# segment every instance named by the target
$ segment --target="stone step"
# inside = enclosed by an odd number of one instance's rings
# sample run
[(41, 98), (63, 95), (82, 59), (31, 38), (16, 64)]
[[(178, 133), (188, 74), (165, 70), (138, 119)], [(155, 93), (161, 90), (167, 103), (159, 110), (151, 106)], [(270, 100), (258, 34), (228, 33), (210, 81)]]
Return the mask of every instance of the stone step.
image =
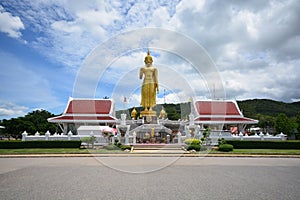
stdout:
[(159, 154), (180, 154), (185, 153), (181, 145), (175, 144), (138, 144), (134, 146), (132, 153), (142, 153)]
[(132, 150), (134, 151), (130, 153), (139, 154), (180, 154), (187, 153), (184, 150), (180, 149), (164, 149), (166, 150), (158, 149), (149, 149), (147, 150), (140, 149), (136, 150)]
[(134, 149), (137, 150), (177, 150), (175, 149), (180, 150), (182, 149), (182, 146), (181, 145), (171, 144), (136, 144), (138, 145), (134, 145)]

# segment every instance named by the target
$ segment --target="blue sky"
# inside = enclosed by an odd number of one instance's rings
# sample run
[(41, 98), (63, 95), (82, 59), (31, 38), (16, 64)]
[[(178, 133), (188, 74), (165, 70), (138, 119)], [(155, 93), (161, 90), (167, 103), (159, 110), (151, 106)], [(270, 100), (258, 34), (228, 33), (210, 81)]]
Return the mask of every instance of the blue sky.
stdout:
[[(118, 109), (139, 104), (139, 89), (141, 82), (138, 78), (138, 70), (142, 65), (148, 47), (153, 52), (154, 64), (159, 68), (160, 93), (157, 101), (162, 104), (164, 90), (167, 103), (186, 101), (191, 95), (195, 98), (212, 98), (212, 91), (203, 73), (181, 56), (171, 51), (173, 45), (177, 45), (176, 49), (192, 56), (198, 52), (189, 52), (191, 48), (187, 43), (176, 44), (177, 39), (171, 38), (172, 33), (159, 37), (153, 33), (134, 49), (114, 58), (108, 66), (96, 66), (90, 70), (105, 71), (102, 75), (91, 77), (87, 72), (83, 85), (87, 84), (80, 94), (76, 90), (76, 81), (80, 80), (84, 66), (88, 63), (97, 60), (91, 58), (103, 44), (111, 39), (120, 39), (120, 34), (134, 31), (121, 42), (129, 42), (137, 40), (139, 31), (144, 28), (159, 28), (185, 36), (203, 48), (215, 65), (218, 79), (213, 84), (216, 90), (221, 89), (217, 83), (221, 83), (226, 98), (240, 100), (258, 98), (267, 98), (287, 102), (300, 101), (300, 67), (300, 4), (298, 0), (276, 1), (204, 1), (198, 0), (154, 1), (82, 1), (66, 0), (62, 1), (48, 0), (28, 0), (20, 1), (0, 0), (0, 78), (1, 82), (0, 93), (0, 119), (22, 116), (35, 109), (45, 109), (57, 115), (63, 111), (70, 96), (102, 98), (108, 96), (113, 98)], [(121, 100), (126, 95), (128, 102), (125, 106)], [(166, 48), (155, 48), (166, 44)], [(85, 90), (93, 92), (85, 95)], [(92, 80), (94, 85), (87, 86)], [(102, 60), (109, 57), (103, 56)]]

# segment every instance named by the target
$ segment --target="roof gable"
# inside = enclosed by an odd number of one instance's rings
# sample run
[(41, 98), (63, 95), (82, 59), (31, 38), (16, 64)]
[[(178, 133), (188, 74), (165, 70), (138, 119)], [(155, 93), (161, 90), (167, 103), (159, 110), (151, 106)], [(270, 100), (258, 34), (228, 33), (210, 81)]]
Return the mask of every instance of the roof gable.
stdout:
[(244, 117), (235, 101), (231, 101), (209, 100), (211, 101), (205, 100), (201, 100), (203, 101), (196, 101), (195, 103), (195, 107), (198, 115), (195, 119), (195, 121), (206, 124), (239, 124), (255, 124), (259, 122), (256, 120)]
[(68, 103), (64, 112), (61, 116), (53, 117), (48, 119), (49, 122), (58, 123), (70, 123), (81, 122), (79, 123), (87, 122), (92, 123), (111, 122), (115, 122), (118, 120), (113, 116), (114, 114), (113, 105), (113, 101), (110, 99), (80, 99), (78, 98), (74, 99), (70, 97)]
[(229, 115), (242, 116), (242, 115), (237, 105), (237, 104), (232, 101), (196, 101), (195, 104), (196, 110), (200, 116), (203, 115), (216, 115), (220, 116), (221, 115)]
[(73, 99), (69, 101), (67, 108), (65, 112), (67, 114), (109, 114), (111, 111), (112, 106), (112, 102), (111, 100), (103, 99)]

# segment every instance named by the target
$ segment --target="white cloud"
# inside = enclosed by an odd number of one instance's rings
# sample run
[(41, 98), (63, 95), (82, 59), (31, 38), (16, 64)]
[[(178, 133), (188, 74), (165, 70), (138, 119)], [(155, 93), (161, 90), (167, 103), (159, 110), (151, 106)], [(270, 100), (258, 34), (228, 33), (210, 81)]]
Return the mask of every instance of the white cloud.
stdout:
[[(176, 55), (170, 55), (175, 52), (165, 52), (163, 49), (153, 51), (159, 55), (155, 59), (154, 64), (160, 67), (160, 81), (161, 87), (169, 91), (167, 95), (170, 101), (184, 100), (191, 96), (195, 96), (208, 98), (219, 92), (220, 84), (223, 83), (228, 98), (244, 99), (249, 98), (272, 98), (278, 100), (289, 101), (300, 98), (299, 84), (297, 79), (300, 75), (297, 69), (300, 63), (300, 27), (300, 5), (297, 0), (283, 1), (235, 1), (237, 2), (187, 0), (166, 2), (160, 1), (139, 2), (135, 1), (45, 1), (41, 1), (21, 1), (11, 2), (9, 13), (1, 10), (1, 14), (5, 13), (12, 18), (19, 18), (24, 27), (30, 27), (31, 34), (28, 40), (28, 46), (32, 46), (54, 63), (58, 63), (77, 72), (79, 67), (86, 57), (95, 47), (120, 33), (146, 27), (157, 27), (166, 28), (185, 35), (204, 47), (217, 66), (217, 73), (208, 74), (205, 61), (199, 62), (201, 66), (199, 72), (185, 60)], [(122, 96), (132, 96), (134, 106), (139, 103), (139, 89), (141, 82), (138, 78), (138, 70), (143, 64), (145, 54), (144, 50), (137, 50), (116, 58), (115, 62), (107, 68), (103, 76), (99, 73), (100, 68), (108, 66), (99, 66), (100, 59), (112, 61), (115, 52), (139, 38), (143, 38), (140, 34), (124, 38), (122, 45), (117, 41), (107, 50), (107, 55), (97, 55), (96, 63), (90, 63), (89, 71), (84, 71), (80, 76), (88, 81), (80, 89), (85, 95), (106, 96), (113, 96), (122, 102)], [(186, 43), (164, 35), (155, 38), (155, 32), (149, 35), (147, 40), (140, 40), (130, 48), (134, 49), (143, 45), (147, 47), (164, 46), (168, 49), (180, 49), (192, 58), (203, 58)], [(51, 87), (52, 83), (39, 79), (34, 72), (20, 69), (27, 76), (33, 76), (32, 80), (28, 80), (32, 84), (34, 80), (47, 88)], [(18, 90), (19, 84), (11, 84), (14, 91), (19, 91), (21, 97), (25, 98), (26, 94)], [(16, 37), (20, 37), (22, 27), (14, 25)], [(95, 88), (90, 86), (98, 82), (105, 83)], [(39, 89), (33, 86), (34, 93), (38, 93)], [(163, 97), (159, 96), (158, 101), (162, 101)], [(213, 84), (216, 90), (209, 88)], [(117, 94), (111, 95), (112, 90)], [(3, 3), (3, 7), (9, 6)], [(13, 75), (12, 79), (18, 77)]]
[(6, 116), (13, 117), (17, 117), (25, 115), (28, 112), (29, 108), (25, 106), (21, 106), (11, 102), (0, 102), (0, 118), (2, 119), (8, 117)]
[(186, 10), (188, 10), (194, 13), (199, 12), (201, 12), (202, 11), (204, 6), (206, 2), (205, 0), (184, 0), (180, 2), (176, 7), (177, 12), (182, 12)]
[(10, 13), (5, 11), (3, 7), (0, 4), (0, 31), (4, 33), (8, 34), (9, 37), (16, 38), (20, 38), (22, 35), (21, 30), (23, 30), (25, 29), (24, 25), (21, 20), (20, 17), (16, 16), (14, 16)]
[(296, 76), (300, 77), (299, 70), (296, 70), (299, 62), (300, 56), (298, 48), (300, 30), (298, 24), (300, 23), (299, 12), (300, 5), (295, 1), (288, 1), (284, 2), (274, 1), (260, 3), (238, 2), (229, 4), (217, 2), (207, 2), (199, 12), (194, 12), (196, 5), (192, 3), (188, 6), (184, 6), (178, 10), (171, 20), (172, 25), (182, 32), (187, 34), (200, 43), (206, 48), (217, 65), (225, 86), (226, 92), (228, 98), (271, 98), (279, 100), (290, 101), (299, 97), (299, 86)]
[(167, 22), (171, 19), (170, 18), (169, 12), (168, 12), (166, 7), (161, 7), (157, 9), (153, 12), (153, 14), (152, 19), (149, 25), (149, 26), (160, 27), (162, 24), (162, 22)]

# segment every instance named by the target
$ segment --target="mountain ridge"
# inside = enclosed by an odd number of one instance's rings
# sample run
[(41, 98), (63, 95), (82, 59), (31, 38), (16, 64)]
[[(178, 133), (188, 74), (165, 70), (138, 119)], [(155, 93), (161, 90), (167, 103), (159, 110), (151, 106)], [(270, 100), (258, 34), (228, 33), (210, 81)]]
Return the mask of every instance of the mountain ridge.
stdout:
[[(282, 113), (286, 114), (288, 117), (292, 117), (296, 116), (299, 111), (300, 113), (300, 101), (296, 102), (286, 103), (287, 102), (278, 101), (270, 99), (248, 99), (246, 100), (236, 100), (239, 107), (245, 117), (253, 118), (255, 119), (259, 115), (265, 115), (275, 117), (279, 114)], [(191, 102), (180, 103), (176, 104), (172, 103), (168, 104), (159, 104), (154, 107), (154, 109), (159, 115), (159, 113), (163, 105), (168, 115), (168, 118), (172, 120), (185, 119), (190, 114), (191, 110), (188, 106)], [(117, 118), (124, 110), (115, 111)], [(126, 111), (129, 116), (133, 108), (126, 109)], [(138, 113), (143, 109), (140, 107), (136, 107)]]

